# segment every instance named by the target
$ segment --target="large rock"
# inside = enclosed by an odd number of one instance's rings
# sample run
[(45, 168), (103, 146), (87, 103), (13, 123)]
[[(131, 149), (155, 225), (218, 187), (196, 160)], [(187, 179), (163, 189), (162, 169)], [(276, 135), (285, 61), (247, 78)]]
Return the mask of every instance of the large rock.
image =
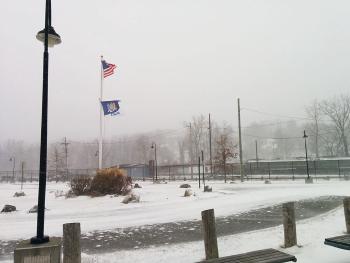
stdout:
[(122, 203), (127, 204), (130, 202), (140, 202), (140, 196), (136, 194), (132, 193), (127, 195), (126, 195), (122, 201)]
[(191, 189), (187, 189), (186, 191), (185, 189), (184, 197), (188, 197), (192, 196), (193, 193)]
[(306, 185), (307, 184), (313, 184), (313, 178), (311, 177), (307, 178), (305, 180)]
[(181, 183), (180, 188), (191, 188), (191, 185), (187, 184), (182, 184)]
[(16, 211), (16, 207), (12, 205), (5, 205), (2, 210), (1, 213), (6, 213)]
[(14, 197), (18, 197), (25, 196), (25, 193), (23, 192), (15, 192)]
[(206, 185), (204, 188), (204, 192), (212, 192), (212, 188), (210, 186)]
[[(36, 205), (32, 207), (28, 212), (29, 213), (37, 213), (38, 211), (38, 206)], [(45, 210), (47, 210), (46, 207)]]

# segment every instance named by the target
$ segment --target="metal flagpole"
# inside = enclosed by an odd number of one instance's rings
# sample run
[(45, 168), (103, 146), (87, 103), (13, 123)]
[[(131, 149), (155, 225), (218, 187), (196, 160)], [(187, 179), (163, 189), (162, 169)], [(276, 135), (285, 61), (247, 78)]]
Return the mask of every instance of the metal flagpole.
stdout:
[(103, 68), (102, 64), (103, 56), (101, 56), (101, 61), (100, 65), (101, 69), (101, 78), (100, 93), (100, 97), (99, 101), (100, 107), (100, 130), (99, 147), (99, 169), (102, 169), (102, 155), (103, 147), (102, 143), (103, 137), (103, 108), (101, 103), (103, 98)]

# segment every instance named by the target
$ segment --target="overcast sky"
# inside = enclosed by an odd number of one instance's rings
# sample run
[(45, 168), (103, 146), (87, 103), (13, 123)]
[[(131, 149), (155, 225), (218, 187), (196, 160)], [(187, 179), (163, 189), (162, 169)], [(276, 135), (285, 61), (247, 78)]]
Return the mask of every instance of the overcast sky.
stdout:
[[(48, 137), (51, 142), (66, 136), (71, 140), (98, 138), (99, 122), (100, 55), (104, 55), (106, 61), (118, 66), (115, 74), (104, 80), (104, 100), (120, 98), (122, 115), (115, 117), (107, 117), (105, 136), (139, 133), (159, 129), (178, 129), (194, 115), (211, 113), (213, 119), (219, 122), (225, 121), (236, 126), (236, 99), (240, 97), (242, 107), (283, 115), (304, 116), (304, 107), (316, 98), (322, 100), (348, 91), (350, 79), (350, 2), (346, 0), (157, 0), (103, 0), (99, 1), (81, 0), (52, 0), (52, 24), (62, 39), (62, 44), (50, 49), (49, 84), (49, 124)], [(45, 0), (35, 1), (2, 1), (0, 20), (1, 49), (0, 72), (0, 141), (14, 139), (38, 142), (40, 138), (43, 45), (35, 38), (36, 32), (44, 28), (44, 14)], [(244, 126), (255, 120), (264, 120), (272, 118), (242, 110), (242, 120)]]

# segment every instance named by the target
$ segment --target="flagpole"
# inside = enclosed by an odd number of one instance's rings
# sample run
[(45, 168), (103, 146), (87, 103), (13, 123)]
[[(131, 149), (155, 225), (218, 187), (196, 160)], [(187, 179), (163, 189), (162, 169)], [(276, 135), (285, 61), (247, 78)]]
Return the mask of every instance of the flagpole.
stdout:
[(101, 61), (100, 65), (101, 69), (101, 74), (100, 91), (100, 97), (99, 101), (100, 111), (100, 130), (99, 147), (99, 169), (102, 169), (102, 158), (103, 144), (102, 139), (103, 141), (103, 110), (101, 102), (102, 102), (103, 96), (103, 68), (102, 64), (103, 56), (101, 56)]

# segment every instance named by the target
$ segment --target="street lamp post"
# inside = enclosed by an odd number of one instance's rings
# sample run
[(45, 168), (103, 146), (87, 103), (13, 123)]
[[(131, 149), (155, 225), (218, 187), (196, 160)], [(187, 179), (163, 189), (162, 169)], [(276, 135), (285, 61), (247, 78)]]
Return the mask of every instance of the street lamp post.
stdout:
[(43, 82), (42, 105), (41, 133), (40, 156), (39, 179), (38, 201), (37, 224), (37, 235), (31, 239), (31, 244), (39, 244), (49, 242), (49, 237), (44, 235), (44, 227), (45, 205), (46, 180), (47, 158), (47, 130), (48, 108), (48, 74), (49, 58), (48, 47), (52, 47), (57, 44), (61, 44), (61, 38), (55, 31), (51, 24), (51, 0), (46, 0), (45, 15), (45, 28), (37, 33), (36, 38), (40, 41), (44, 43), (43, 64)]
[(13, 166), (12, 177), (13, 184), (15, 181), (15, 157), (12, 157), (8, 160), (11, 162), (13, 162)]
[(308, 159), (307, 148), (307, 140), (306, 142), (308, 135), (307, 137), (306, 133), (304, 129), (304, 133), (303, 137), (305, 140), (305, 150), (306, 158), (307, 174), (307, 180), (311, 179), (310, 178), (309, 171)]
[(151, 148), (154, 149), (155, 159), (155, 169), (156, 177), (156, 181), (158, 181), (157, 174), (158, 176), (157, 168), (158, 164), (157, 166), (157, 147), (155, 143), (152, 143)]

